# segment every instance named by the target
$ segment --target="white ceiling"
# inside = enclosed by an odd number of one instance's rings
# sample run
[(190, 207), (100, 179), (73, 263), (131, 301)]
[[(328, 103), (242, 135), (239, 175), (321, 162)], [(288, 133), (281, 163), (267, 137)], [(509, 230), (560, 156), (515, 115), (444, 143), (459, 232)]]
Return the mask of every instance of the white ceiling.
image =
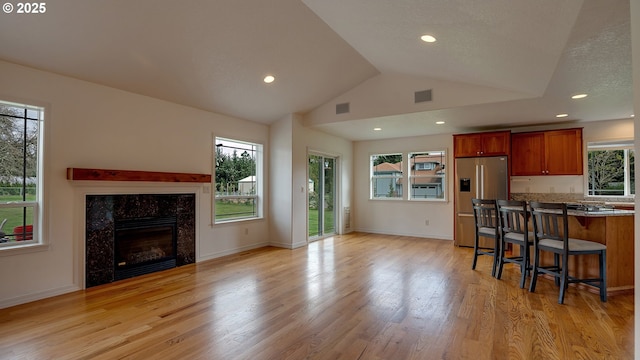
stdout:
[[(0, 14), (0, 59), (210, 111), (270, 124), (292, 113), (302, 113), (306, 125), (353, 140), (361, 140), (470, 131), (556, 122), (557, 113), (569, 113), (563, 121), (588, 121), (627, 118), (633, 113), (632, 95), (629, 0), (588, 1), (526, 0), (266, 0), (201, 0), (181, 1), (159, 0), (60, 0), (47, 3), (46, 14)], [(433, 102), (414, 104), (414, 91), (432, 90)], [(350, 103), (350, 113), (335, 115), (335, 104)], [(439, 38), (435, 44), (426, 44), (418, 38), (427, 32)], [(267, 85), (261, 81), (266, 74), (276, 75), (276, 82)], [(590, 95), (583, 100), (571, 100), (571, 95), (584, 92)], [(437, 120), (445, 121), (445, 125), (434, 125)]]

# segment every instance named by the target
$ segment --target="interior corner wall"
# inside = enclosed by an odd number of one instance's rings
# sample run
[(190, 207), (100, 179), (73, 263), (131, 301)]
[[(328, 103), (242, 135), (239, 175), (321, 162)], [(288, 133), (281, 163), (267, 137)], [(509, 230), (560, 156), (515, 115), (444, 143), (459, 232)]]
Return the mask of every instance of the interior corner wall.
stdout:
[[(84, 252), (83, 194), (121, 191), (129, 193), (134, 190), (142, 193), (186, 190), (184, 186), (164, 183), (100, 182), (80, 184), (66, 180), (66, 168), (75, 167), (196, 173), (211, 174), (213, 161), (213, 135), (263, 143), (267, 159), (264, 169), (269, 169), (269, 129), (266, 125), (200, 110), (96, 84), (6, 62), (0, 61), (0, 100), (12, 101), (45, 106), (45, 157), (44, 168), (45, 190), (45, 225), (43, 233), (50, 245), (46, 250), (12, 255), (0, 254), (0, 308), (52, 296), (82, 288)], [(198, 213), (196, 221), (197, 262), (257, 247), (268, 245), (268, 208), (265, 212), (265, 220), (255, 220), (223, 225), (211, 225), (211, 184), (189, 184), (188, 191), (195, 192)]]
[(270, 138), (271, 148), (270, 157), (269, 200), (269, 212), (271, 215), (269, 219), (269, 243), (274, 246), (288, 248), (293, 248), (293, 240), (292, 229), (293, 225), (292, 206), (292, 178), (293, 168), (292, 157), (293, 135), (293, 124), (291, 116), (288, 116), (270, 125)]
[(299, 114), (294, 114), (292, 117), (293, 141), (292, 146), (292, 161), (293, 165), (292, 180), (292, 197), (291, 208), (293, 217), (292, 238), (294, 248), (305, 246), (308, 242), (308, 174), (306, 137), (304, 135), (305, 129), (301, 124)]

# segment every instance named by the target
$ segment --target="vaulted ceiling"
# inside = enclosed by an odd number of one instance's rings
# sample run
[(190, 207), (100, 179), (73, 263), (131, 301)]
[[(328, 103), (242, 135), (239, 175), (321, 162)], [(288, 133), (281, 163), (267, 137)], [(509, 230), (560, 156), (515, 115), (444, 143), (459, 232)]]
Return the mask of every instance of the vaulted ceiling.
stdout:
[[(347, 0), (196, 0), (186, 1), (152, 0), (120, 1), (60, 0), (46, 3), (45, 14), (0, 14), (0, 59), (181, 104), (267, 124), (293, 113), (301, 113), (305, 125), (353, 140), (361, 140), (492, 129), (546, 123), (623, 119), (633, 115), (629, 0), (587, 1), (525, 0)], [(415, 92), (431, 90), (431, 101), (416, 102)], [(426, 33), (437, 37), (436, 43), (425, 43), (419, 38)], [(348, 112), (336, 114), (337, 104), (348, 105)], [(266, 85), (262, 79), (268, 74), (275, 76), (275, 82)], [(580, 93), (589, 94), (585, 99), (573, 100), (570, 96)], [(555, 118), (558, 113), (569, 114), (564, 119)]]

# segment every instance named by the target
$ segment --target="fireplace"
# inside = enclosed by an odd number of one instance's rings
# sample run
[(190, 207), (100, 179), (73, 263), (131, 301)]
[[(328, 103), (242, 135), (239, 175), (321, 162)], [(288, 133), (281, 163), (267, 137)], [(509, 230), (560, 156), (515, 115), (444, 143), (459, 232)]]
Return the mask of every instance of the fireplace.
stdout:
[(176, 267), (176, 217), (153, 217), (149, 218), (139, 218), (115, 221), (114, 266), (114, 280), (119, 280), (166, 269)]
[(195, 262), (195, 237), (196, 217), (195, 194), (120, 194), (116, 195), (86, 195), (85, 288), (104, 284), (123, 279), (193, 263)]

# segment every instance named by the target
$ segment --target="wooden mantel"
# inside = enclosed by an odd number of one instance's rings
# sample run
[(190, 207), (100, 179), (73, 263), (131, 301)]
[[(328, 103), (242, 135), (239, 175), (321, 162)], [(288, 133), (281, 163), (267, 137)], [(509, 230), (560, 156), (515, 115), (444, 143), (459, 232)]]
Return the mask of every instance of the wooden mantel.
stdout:
[(211, 183), (211, 175), (207, 174), (179, 173), (142, 171), (126, 170), (93, 169), (85, 168), (67, 168), (67, 179), (73, 181), (84, 181), (88, 180), (99, 181), (139, 181), (162, 182), (182, 182), (207, 183)]

